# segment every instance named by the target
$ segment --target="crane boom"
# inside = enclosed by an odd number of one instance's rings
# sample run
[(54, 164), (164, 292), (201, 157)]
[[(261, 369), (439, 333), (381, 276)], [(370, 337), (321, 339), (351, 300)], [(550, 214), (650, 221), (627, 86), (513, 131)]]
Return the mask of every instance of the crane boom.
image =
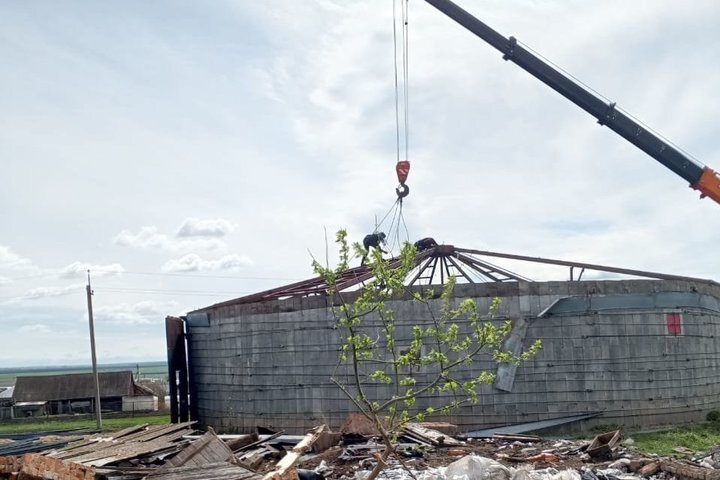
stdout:
[(690, 187), (700, 191), (701, 197), (708, 196), (720, 204), (720, 176), (711, 168), (702, 166), (616, 108), (616, 104), (607, 102), (585, 88), (528, 50), (519, 45), (514, 37), (506, 38), (454, 3), (449, 0), (425, 0), (430, 4), (501, 52), (504, 60), (510, 60), (584, 110), (597, 119), (598, 123), (606, 126), (649, 155), (657, 161), (690, 183)]

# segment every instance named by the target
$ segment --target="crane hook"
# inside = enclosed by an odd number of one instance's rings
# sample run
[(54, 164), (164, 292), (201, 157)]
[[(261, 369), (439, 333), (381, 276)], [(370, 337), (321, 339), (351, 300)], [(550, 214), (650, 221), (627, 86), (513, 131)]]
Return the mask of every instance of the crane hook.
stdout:
[(396, 187), (396, 193), (398, 197), (399, 200), (401, 200), (409, 195), (409, 188), (410, 187), (403, 183)]

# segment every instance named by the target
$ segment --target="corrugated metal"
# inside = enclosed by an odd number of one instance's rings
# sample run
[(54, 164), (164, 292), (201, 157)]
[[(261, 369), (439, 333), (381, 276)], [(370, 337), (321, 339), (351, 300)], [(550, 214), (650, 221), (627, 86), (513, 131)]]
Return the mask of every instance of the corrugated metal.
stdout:
[(597, 312), (613, 310), (644, 310), (692, 308), (705, 309), (716, 313), (720, 312), (720, 299), (709, 295), (704, 295), (694, 292), (655, 292), (644, 294), (623, 294), (574, 296), (559, 299), (539, 315), (543, 316), (584, 314), (590, 312)]

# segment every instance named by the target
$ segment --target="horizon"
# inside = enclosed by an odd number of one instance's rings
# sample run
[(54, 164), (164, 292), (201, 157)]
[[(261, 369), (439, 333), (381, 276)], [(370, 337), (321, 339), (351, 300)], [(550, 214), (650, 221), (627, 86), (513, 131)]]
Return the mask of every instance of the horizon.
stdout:
[[(54, 369), (86, 368), (92, 370), (91, 361), (87, 364), (78, 363), (76, 364), (70, 364), (54, 365), (50, 364), (40, 365), (18, 365), (4, 366), (0, 367), (0, 373), (13, 373), (20, 370), (56, 370)], [(110, 368), (126, 366), (145, 366), (151, 364), (162, 364), (167, 365), (167, 359), (162, 360), (130, 361), (126, 361), (107, 363), (98, 363), (98, 369), (103, 368)]]

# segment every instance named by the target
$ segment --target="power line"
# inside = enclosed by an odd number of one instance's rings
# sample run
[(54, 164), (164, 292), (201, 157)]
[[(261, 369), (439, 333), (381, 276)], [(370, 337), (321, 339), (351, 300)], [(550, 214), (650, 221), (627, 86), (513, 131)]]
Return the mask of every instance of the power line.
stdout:
[[(218, 291), (196, 290), (158, 289), (146, 288), (100, 287), (95, 286), (94, 291), (100, 293), (106, 292), (115, 293), (143, 294), (145, 295), (196, 296), (229, 297), (235, 297), (247, 294), (255, 293), (255, 291)], [(43, 296), (31, 296), (25, 295), (4, 297), (0, 297), (0, 300), (9, 301), (34, 300), (42, 300), (54, 297), (72, 295), (80, 292), (80, 287), (76, 290), (59, 292), (50, 294)]]
[(246, 276), (224, 275), (199, 274), (176, 272), (149, 272), (129, 271), (125, 271), (120, 273), (126, 273), (132, 275), (166, 276), (175, 277), (211, 278), (213, 278), (247, 280), (268, 280), (290, 281), (297, 280), (297, 278), (285, 277), (260, 277)]
[(103, 292), (124, 293), (131, 293), (153, 295), (182, 295), (205, 296), (237, 296), (240, 294), (249, 294), (255, 292), (247, 291), (212, 291), (190, 290), (151, 289), (135, 288), (117, 288), (109, 287), (107, 288), (94, 288), (99, 293)]
[[(172, 272), (148, 272), (121, 270), (123, 271), (104, 269), (92, 269), (92, 272), (102, 272), (113, 273), (117, 276), (124, 275), (158, 276), (175, 277), (202, 278), (208, 278), (244, 280), (279, 281), (290, 281), (297, 280), (297, 278), (283, 277), (264, 277), (225, 275), (202, 274), (196, 273)], [(63, 275), (60, 270), (55, 272), (51, 272), (20, 277), (5, 277), (12, 281), (23, 280), (35, 278), (40, 278), (59, 277)], [(77, 276), (84, 275), (84, 272), (77, 272)]]

